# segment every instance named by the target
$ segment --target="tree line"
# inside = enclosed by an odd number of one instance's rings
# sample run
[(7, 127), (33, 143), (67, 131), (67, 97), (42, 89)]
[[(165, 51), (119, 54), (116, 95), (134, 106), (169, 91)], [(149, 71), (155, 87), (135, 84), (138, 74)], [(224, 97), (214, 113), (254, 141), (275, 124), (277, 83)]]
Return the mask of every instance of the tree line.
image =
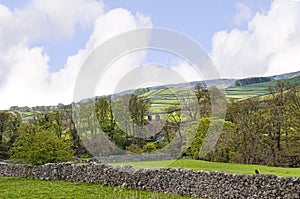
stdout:
[[(140, 93), (124, 94), (116, 98), (109, 96), (98, 97), (90, 102), (81, 102), (80, 117), (74, 117), (75, 113), (74, 104), (68, 105), (60, 105), (58, 109), (42, 111), (28, 120), (23, 121), (17, 108), (6, 111), (0, 111), (0, 158), (24, 163), (43, 164), (47, 162), (56, 162), (65, 161), (75, 156), (80, 157), (91, 157), (92, 155), (83, 144), (82, 133), (89, 136), (96, 135), (98, 128), (102, 131), (110, 142), (114, 143), (116, 147), (107, 149), (109, 151), (99, 155), (116, 154), (126, 151), (130, 153), (153, 153), (166, 152), (175, 156), (213, 161), (293, 167), (299, 166), (300, 158), (299, 148), (300, 144), (300, 110), (299, 87), (280, 80), (275, 86), (269, 88), (269, 95), (240, 101), (230, 101), (226, 108), (226, 120), (215, 119), (212, 115), (212, 111), (217, 104), (211, 96), (224, 96), (216, 87), (208, 88), (198, 83), (191, 92), (196, 98), (189, 98), (189, 93), (182, 93), (181, 102), (167, 106), (159, 113), (151, 113), (151, 101)], [(200, 155), (207, 144), (207, 132), (213, 125), (215, 129), (210, 136), (220, 137), (215, 146), (204, 157)], [(89, 107), (95, 111), (95, 115), (90, 114), (90, 109), (84, 107)], [(222, 124), (224, 129), (218, 129)]]
[(243, 101), (230, 103), (227, 108), (227, 114), (225, 126), (215, 150), (206, 157), (207, 160), (216, 161), (231, 162), (253, 164), (260, 164), (276, 166), (299, 167), (300, 159), (300, 105), (299, 86), (290, 84), (286, 82), (280, 81), (275, 86), (269, 88), (269, 95), (263, 97), (248, 99)]

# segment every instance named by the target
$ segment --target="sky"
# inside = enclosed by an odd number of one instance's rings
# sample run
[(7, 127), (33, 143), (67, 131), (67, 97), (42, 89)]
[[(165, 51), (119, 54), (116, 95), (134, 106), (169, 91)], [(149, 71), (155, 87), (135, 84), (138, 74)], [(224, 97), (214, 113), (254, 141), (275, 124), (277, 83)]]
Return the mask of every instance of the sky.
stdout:
[[(5, 109), (15, 105), (21, 106), (52, 105), (72, 102), (75, 82), (83, 62), (94, 49), (109, 38), (127, 31), (147, 27), (159, 27), (173, 30), (185, 35), (199, 44), (211, 58), (221, 77), (228, 78), (240, 78), (252, 76), (262, 76), (300, 71), (300, 2), (291, 0), (215, 0), (205, 1), (193, 0), (183, 1), (165, 0), (158, 3), (152, 0), (106, 0), (102, 1), (92, 0), (22, 0), (0, 0), (0, 109)], [(97, 95), (111, 93), (120, 78), (140, 64), (154, 62), (170, 66), (189, 81), (199, 80), (192, 67), (181, 60), (174, 62), (172, 56), (161, 53), (139, 52), (118, 59), (113, 65), (98, 89)]]

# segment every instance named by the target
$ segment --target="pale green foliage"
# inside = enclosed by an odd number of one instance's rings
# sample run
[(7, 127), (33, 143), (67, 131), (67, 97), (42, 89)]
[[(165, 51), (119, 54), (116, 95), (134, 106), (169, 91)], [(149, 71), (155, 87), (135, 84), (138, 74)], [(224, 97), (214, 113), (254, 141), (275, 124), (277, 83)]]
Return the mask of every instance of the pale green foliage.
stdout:
[(154, 142), (149, 142), (143, 147), (143, 151), (146, 152), (152, 152), (157, 151), (156, 143)]
[(25, 131), (22, 132), (16, 140), (10, 152), (10, 157), (13, 161), (22, 163), (39, 165), (44, 164), (49, 162), (53, 163), (58, 162), (64, 162), (68, 160), (72, 157), (72, 152), (70, 148), (71, 146), (71, 142), (67, 141), (62, 138), (57, 137), (55, 133), (50, 130), (40, 129), (32, 127), (27, 127)]
[(190, 148), (191, 150), (191, 155), (194, 159), (198, 159), (199, 153), (205, 137), (207, 133), (210, 123), (210, 119), (206, 118), (201, 118), (199, 122), (197, 133), (191, 144)]

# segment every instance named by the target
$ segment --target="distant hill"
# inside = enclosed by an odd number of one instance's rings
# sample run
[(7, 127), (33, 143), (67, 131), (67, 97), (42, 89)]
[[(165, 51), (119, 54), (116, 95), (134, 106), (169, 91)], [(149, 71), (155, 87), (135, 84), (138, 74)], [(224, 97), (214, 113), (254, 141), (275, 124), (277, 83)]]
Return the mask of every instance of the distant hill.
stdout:
[(243, 79), (235, 80), (235, 85), (236, 87), (250, 85), (250, 84), (254, 84), (268, 82), (272, 81), (273, 80), (269, 77), (250, 77), (252, 78), (247, 78)]
[(271, 76), (263, 77), (252, 77), (240, 79), (235, 80), (235, 87), (251, 85), (252, 84), (262, 83), (267, 82), (279, 80), (286, 80), (295, 78), (300, 76), (300, 71), (296, 72), (295, 72), (283, 74)]
[(278, 81), (286, 81), (291, 83), (292, 84), (296, 84), (300, 85), (300, 76), (295, 78), (285, 79), (273, 80), (271, 81), (253, 84), (251, 84), (244, 86), (227, 88), (225, 89), (225, 93), (229, 100), (230, 99), (234, 99), (241, 100), (249, 98), (261, 96), (266, 95), (270, 92), (268, 91), (269, 87), (275, 86)]
[[(187, 83), (182, 83), (159, 86), (149, 87), (141, 89), (140, 93), (134, 90), (128, 90), (118, 93), (110, 95), (113, 99), (124, 94), (130, 94), (135, 93), (139, 95), (144, 95), (150, 97), (155, 98), (158, 104), (162, 104), (166, 103), (164, 100), (170, 101), (175, 100), (175, 95), (166, 90), (170, 88), (176, 89), (185, 88), (194, 88), (198, 84), (208, 88), (212, 86), (215, 86), (223, 90), (228, 99), (232, 99), (241, 100), (254, 97), (261, 96), (268, 94), (268, 88), (275, 85), (279, 80), (287, 81), (293, 84), (300, 84), (300, 71), (290, 73), (271, 76), (265, 77), (252, 77), (240, 79), (219, 79), (203, 81), (195, 81)], [(55, 106), (47, 106), (25, 107), (20, 107), (12, 106), (11, 110), (18, 110), (24, 113), (24, 117), (31, 116), (30, 112), (39, 112), (53, 110), (58, 109), (64, 104), (60, 104)], [(84, 99), (81, 101), (85, 101), (89, 99)]]

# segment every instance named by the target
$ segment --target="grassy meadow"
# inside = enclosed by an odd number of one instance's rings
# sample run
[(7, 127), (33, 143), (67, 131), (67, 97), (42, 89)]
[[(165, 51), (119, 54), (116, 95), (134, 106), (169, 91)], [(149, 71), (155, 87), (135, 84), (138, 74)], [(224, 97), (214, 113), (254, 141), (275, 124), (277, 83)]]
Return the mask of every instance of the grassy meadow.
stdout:
[(113, 198), (117, 199), (121, 198), (128, 199), (159, 199), (168, 198), (172, 199), (191, 198), (190, 196), (186, 196), (174, 195), (162, 193), (129, 189), (125, 188), (121, 188), (106, 186), (100, 184), (84, 183), (77, 182), (57, 181), (51, 181), (30, 179), (11, 177), (0, 177), (0, 198), (6, 199), (25, 198), (31, 199), (38, 198), (48, 198), (81, 199), (83, 198), (88, 199), (109, 199)]
[[(177, 97), (183, 94), (188, 90), (183, 88), (160, 88), (162, 89), (147, 92), (141, 95), (149, 99), (151, 103), (151, 107), (150, 112), (153, 114), (163, 112), (166, 107), (174, 105), (179, 105), (179, 101), (178, 101)], [(228, 88), (224, 89), (224, 93), (228, 101), (233, 100), (243, 100), (255, 97), (265, 96), (269, 94), (269, 88), (275, 86), (278, 81), (276, 80), (274, 81), (252, 84), (244, 86)], [(300, 77), (291, 78), (287, 80), (285, 80), (292, 84), (300, 84)]]
[[(235, 100), (242, 100), (250, 98), (262, 96), (270, 94), (268, 89), (271, 87), (274, 87), (278, 81), (269, 81), (271, 82), (267, 82), (252, 84), (244, 86), (231, 88), (226, 88), (225, 90), (225, 94), (228, 100), (234, 99)], [(288, 82), (291, 84), (299, 84), (300, 82), (300, 77), (296, 77), (294, 78), (288, 79)]]
[(190, 169), (196, 171), (200, 170), (209, 171), (217, 171), (230, 173), (243, 174), (255, 174), (255, 168), (262, 174), (271, 174), (284, 177), (300, 177), (300, 168), (292, 168), (272, 167), (261, 165), (242, 164), (230, 163), (210, 162), (198, 160), (194, 160), (180, 159), (181, 160), (153, 161), (130, 162), (118, 163), (110, 163), (115, 166), (120, 165), (130, 165), (137, 169), (140, 168), (185, 168)]

